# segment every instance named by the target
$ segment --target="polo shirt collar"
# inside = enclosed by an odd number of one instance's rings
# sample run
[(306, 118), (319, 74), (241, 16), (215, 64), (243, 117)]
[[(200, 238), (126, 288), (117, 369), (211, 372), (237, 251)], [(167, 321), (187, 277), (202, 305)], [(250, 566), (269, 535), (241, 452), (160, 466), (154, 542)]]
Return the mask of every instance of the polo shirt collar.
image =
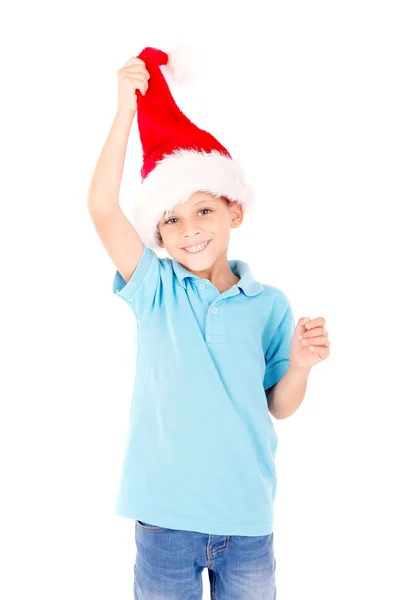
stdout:
[[(263, 290), (262, 284), (255, 280), (252, 275), (249, 265), (243, 261), (234, 259), (236, 260), (228, 260), (228, 263), (233, 273), (241, 279), (236, 284), (231, 287), (235, 288), (239, 288), (248, 296), (253, 296), (259, 293)], [(182, 287), (186, 289), (186, 283), (185, 279), (189, 277), (193, 279), (201, 280), (202, 279), (189, 271), (175, 259), (172, 259), (172, 263), (173, 269)]]

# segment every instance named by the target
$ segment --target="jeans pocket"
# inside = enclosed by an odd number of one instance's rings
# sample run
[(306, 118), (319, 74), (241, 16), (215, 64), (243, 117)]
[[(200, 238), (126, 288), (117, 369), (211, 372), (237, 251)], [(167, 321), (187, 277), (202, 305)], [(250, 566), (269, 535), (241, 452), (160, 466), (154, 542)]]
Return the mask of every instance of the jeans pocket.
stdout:
[(155, 525), (144, 522), (143, 521), (135, 520), (136, 521), (136, 525), (142, 530), (152, 532), (161, 532), (166, 530), (168, 528), (165, 528)]

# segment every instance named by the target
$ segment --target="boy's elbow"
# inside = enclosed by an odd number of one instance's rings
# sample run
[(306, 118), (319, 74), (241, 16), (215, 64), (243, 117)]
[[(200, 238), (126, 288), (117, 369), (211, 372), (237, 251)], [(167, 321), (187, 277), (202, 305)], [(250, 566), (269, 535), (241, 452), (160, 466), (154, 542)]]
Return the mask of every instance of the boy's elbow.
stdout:
[(280, 413), (276, 413), (270, 405), (268, 405), (269, 411), (272, 416), (277, 420), (282, 420), (287, 418), (291, 415), (282, 414)]
[(274, 385), (273, 387), (266, 390), (265, 391), (268, 407), (270, 413), (275, 419), (280, 420), (285, 419), (291, 416), (292, 413), (285, 413), (281, 411), (277, 411), (275, 405), (274, 407), (273, 397)]

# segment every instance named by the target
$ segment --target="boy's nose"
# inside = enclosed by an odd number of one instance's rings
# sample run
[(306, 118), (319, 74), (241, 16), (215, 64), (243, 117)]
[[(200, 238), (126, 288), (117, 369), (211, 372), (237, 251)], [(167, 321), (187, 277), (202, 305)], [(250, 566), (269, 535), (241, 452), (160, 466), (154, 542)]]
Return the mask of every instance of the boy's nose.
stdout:
[(197, 228), (189, 226), (183, 226), (183, 234), (182, 232), (183, 238), (190, 238), (195, 237), (201, 235), (201, 230), (200, 230)]

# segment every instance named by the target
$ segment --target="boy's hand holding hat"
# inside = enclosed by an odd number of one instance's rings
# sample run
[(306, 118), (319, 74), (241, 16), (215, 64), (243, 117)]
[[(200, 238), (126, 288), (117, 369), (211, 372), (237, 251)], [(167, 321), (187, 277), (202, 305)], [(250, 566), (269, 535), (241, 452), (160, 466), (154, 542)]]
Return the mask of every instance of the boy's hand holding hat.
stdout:
[(141, 170), (142, 181), (136, 194), (132, 215), (133, 223), (145, 245), (153, 249), (159, 247), (157, 224), (164, 214), (178, 205), (187, 201), (194, 192), (203, 191), (218, 196), (224, 196), (229, 202), (239, 203), (246, 212), (254, 205), (253, 190), (246, 180), (241, 165), (211, 133), (196, 126), (182, 111), (175, 102), (161, 67), (172, 80), (183, 82), (185, 57), (182, 53), (184, 49), (168, 53), (154, 47), (145, 47), (137, 58), (142, 61), (136, 69), (143, 68), (143, 63), (149, 76), (148, 82), (140, 81), (146, 85), (145, 94), (137, 94), (137, 115), (139, 134), (143, 152), (143, 164)]

